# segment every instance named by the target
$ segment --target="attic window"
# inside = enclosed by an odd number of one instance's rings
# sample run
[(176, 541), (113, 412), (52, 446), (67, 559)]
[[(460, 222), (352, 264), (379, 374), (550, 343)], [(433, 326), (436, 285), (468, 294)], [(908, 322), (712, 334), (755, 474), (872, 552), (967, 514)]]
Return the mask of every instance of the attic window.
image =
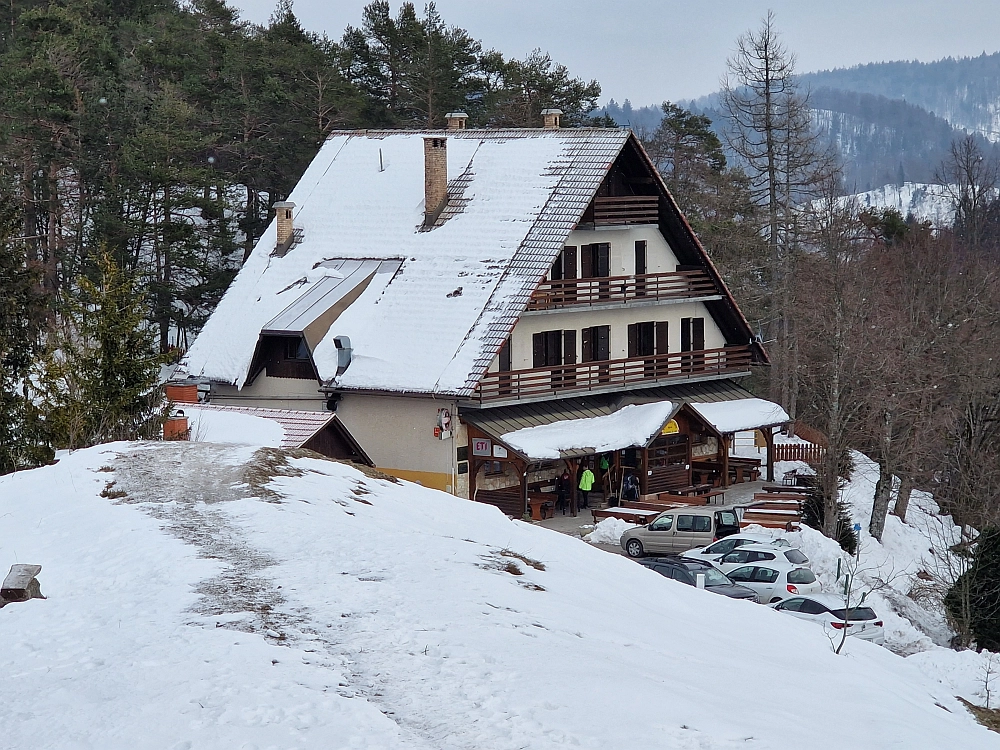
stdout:
[(310, 360), (310, 353), (304, 338), (293, 339), (289, 338), (286, 342), (285, 358), (289, 360)]

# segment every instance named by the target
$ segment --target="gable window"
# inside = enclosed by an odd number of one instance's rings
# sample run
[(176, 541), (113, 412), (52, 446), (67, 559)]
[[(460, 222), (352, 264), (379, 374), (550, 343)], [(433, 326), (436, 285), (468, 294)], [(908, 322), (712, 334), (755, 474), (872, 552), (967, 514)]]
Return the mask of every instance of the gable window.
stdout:
[(610, 243), (595, 243), (581, 247), (581, 278), (600, 278), (610, 276)]
[(304, 338), (287, 338), (285, 341), (286, 345), (285, 350), (285, 359), (292, 360), (304, 360), (308, 361), (310, 358), (310, 353)]

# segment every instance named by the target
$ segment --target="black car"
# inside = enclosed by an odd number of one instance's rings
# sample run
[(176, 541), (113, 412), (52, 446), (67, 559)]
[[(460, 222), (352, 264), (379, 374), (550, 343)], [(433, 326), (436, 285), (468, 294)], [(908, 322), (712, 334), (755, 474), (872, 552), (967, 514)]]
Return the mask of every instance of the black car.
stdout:
[(655, 571), (664, 576), (692, 586), (696, 586), (696, 575), (705, 574), (705, 590), (732, 598), (759, 601), (756, 592), (746, 587), (733, 583), (727, 576), (705, 561), (674, 556), (646, 558), (637, 561), (642, 565)]

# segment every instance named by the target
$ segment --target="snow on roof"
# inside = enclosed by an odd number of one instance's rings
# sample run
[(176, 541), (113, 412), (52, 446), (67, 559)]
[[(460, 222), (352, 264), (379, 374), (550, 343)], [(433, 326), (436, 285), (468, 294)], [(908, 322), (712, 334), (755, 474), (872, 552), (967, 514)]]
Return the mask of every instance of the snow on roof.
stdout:
[(182, 409), (189, 418), (191, 439), (196, 441), (259, 445), (287, 449), (301, 447), (332, 420), (336, 418), (335, 414), (328, 412), (277, 409), (208, 404), (184, 404)]
[[(331, 382), (338, 371), (334, 336), (349, 335), (354, 350), (351, 366), (336, 382), (342, 388), (470, 394), (599, 186), (630, 134), (625, 130), (571, 129), (563, 130), (363, 131), (333, 133), (288, 198), (296, 204), (294, 223), (303, 239), (282, 257), (273, 257), (277, 225), (269, 226), (187, 355), (188, 374), (243, 386), (261, 330), (320, 280), (315, 273), (322, 263), (335, 259), (398, 259), (403, 263), (396, 274), (381, 274), (332, 324), (312, 353), (322, 381)], [(424, 135), (448, 138), (449, 203), (432, 231), (424, 231)]]
[(596, 453), (646, 445), (672, 415), (676, 407), (672, 402), (663, 401), (649, 404), (626, 406), (610, 415), (560, 421), (549, 424), (524, 428), (504, 434), (501, 439), (515, 450), (532, 459), (558, 459), (562, 453), (586, 448)]
[(749, 398), (715, 403), (689, 403), (690, 407), (721, 433), (730, 433), (781, 424), (790, 421), (788, 414), (778, 404), (758, 398)]

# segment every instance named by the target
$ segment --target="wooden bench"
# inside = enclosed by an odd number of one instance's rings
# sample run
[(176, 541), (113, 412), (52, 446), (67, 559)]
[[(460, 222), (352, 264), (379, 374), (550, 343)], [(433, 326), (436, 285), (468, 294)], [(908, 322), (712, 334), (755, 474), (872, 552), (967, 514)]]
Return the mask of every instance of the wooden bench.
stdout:
[(668, 489), (665, 493), (673, 495), (689, 496), (700, 495), (712, 490), (713, 485), (709, 484), (695, 484), (687, 486), (673, 489)]
[(545, 520), (546, 517), (552, 518), (555, 514), (555, 508), (556, 496), (548, 493), (530, 493), (528, 499), (531, 515), (531, 519), (536, 521)]

